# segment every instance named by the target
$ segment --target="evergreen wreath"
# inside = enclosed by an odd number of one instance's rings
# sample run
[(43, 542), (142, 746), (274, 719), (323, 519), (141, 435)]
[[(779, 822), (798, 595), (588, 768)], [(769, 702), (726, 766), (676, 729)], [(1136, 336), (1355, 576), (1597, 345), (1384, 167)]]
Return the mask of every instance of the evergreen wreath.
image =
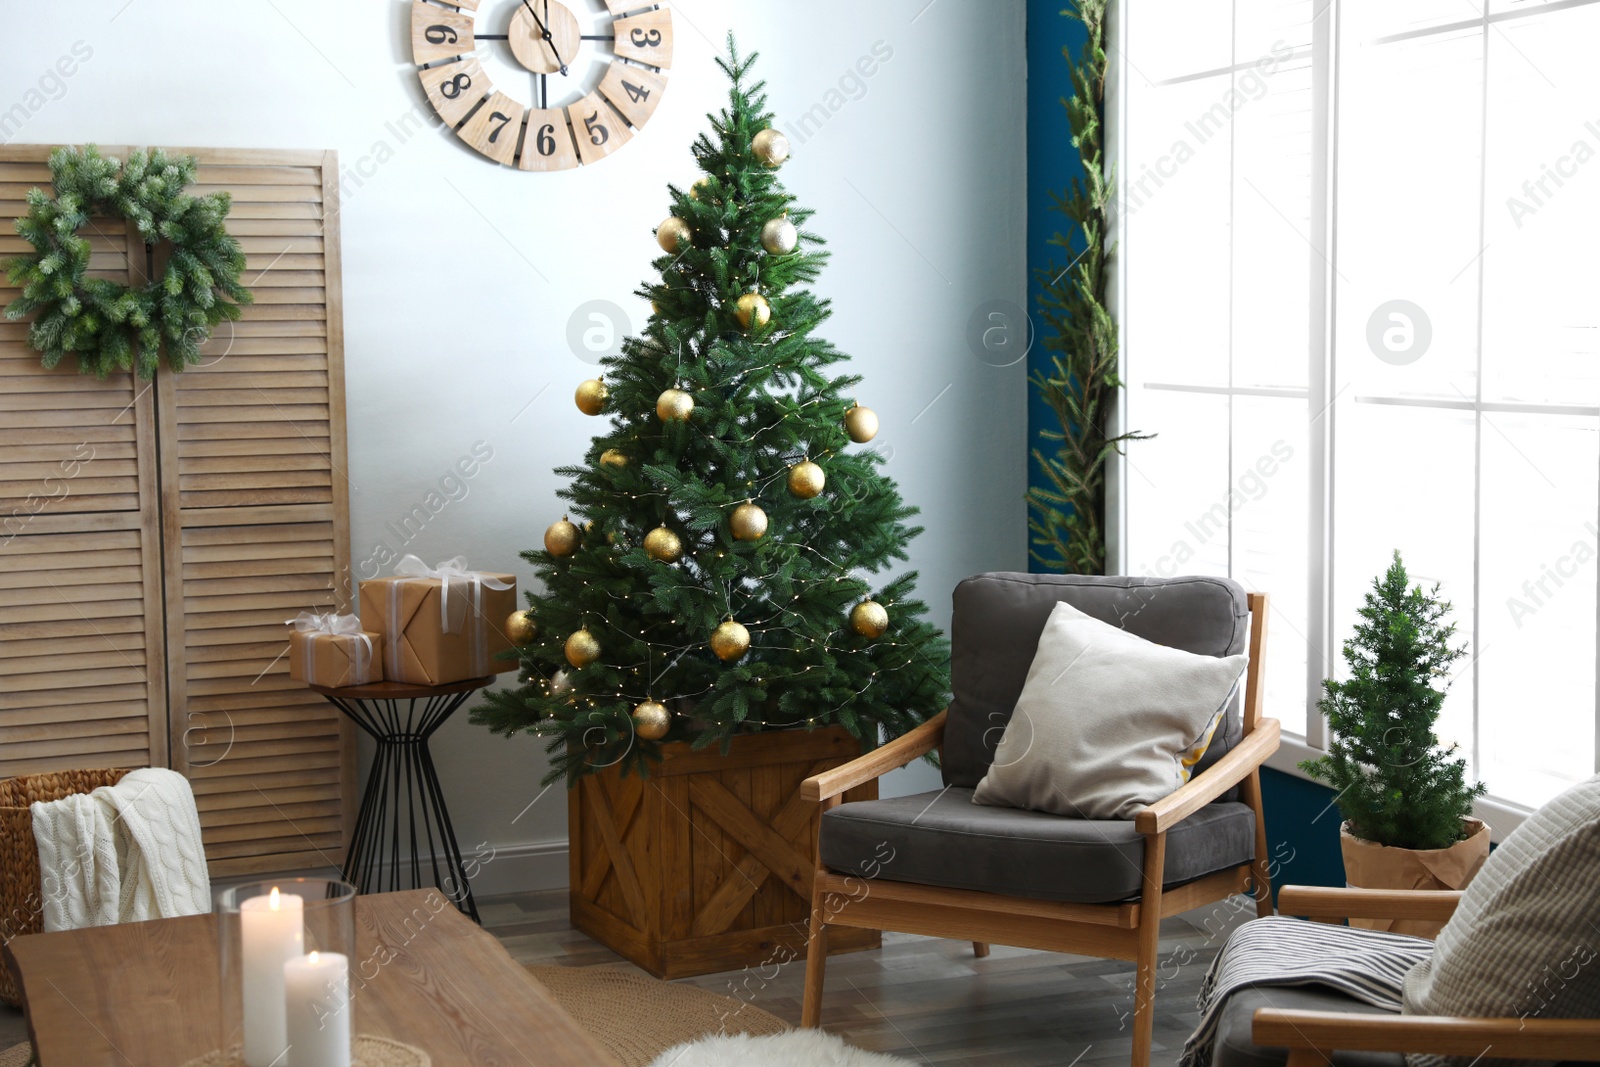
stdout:
[[(152, 379), (163, 346), (173, 372), (200, 361), (200, 349), (220, 321), (240, 319), (240, 305), (252, 303), (252, 293), (239, 283), (246, 257), (223, 225), (232, 203), (226, 191), (193, 197), (183, 191), (194, 182), (197, 162), (193, 156), (170, 157), (161, 149), (133, 151), (124, 163), (89, 146), (56, 148), (49, 160), (55, 196), (35, 187), (27, 195), (29, 211), (16, 221), (16, 230), (36, 251), (5, 263), (9, 280), (23, 291), (5, 310), (10, 321), (37, 311), (29, 330), (29, 343), (42, 354), (42, 366), (53, 369), (69, 352), (76, 357), (79, 370), (103, 380), (114, 371), (136, 370), (142, 380)], [(119, 217), (132, 223), (147, 244), (170, 243), (171, 251), (163, 273), (139, 288), (89, 276), (91, 242), (79, 233), (95, 215)]]

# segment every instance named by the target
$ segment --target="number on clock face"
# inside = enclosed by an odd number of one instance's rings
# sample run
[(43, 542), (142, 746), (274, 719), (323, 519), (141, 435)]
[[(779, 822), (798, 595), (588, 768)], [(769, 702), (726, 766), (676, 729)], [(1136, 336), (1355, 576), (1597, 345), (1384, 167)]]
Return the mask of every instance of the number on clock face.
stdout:
[[(412, 0), (412, 48), (423, 89), (435, 111), (471, 147), (489, 159), (527, 171), (555, 171), (597, 162), (623, 146), (650, 119), (664, 94), (673, 45), (671, 14), (664, 5), (640, 11), (646, 0), (604, 0), (611, 26), (586, 30), (561, 0)], [(492, 83), (474, 54), (487, 37), (505, 42), (518, 66), (528, 72), (534, 106), (528, 107)], [(589, 47), (612, 51), (617, 56), (586, 92), (579, 79), (592, 67), (584, 57)], [(566, 107), (549, 107), (550, 97), (571, 100), (574, 89), (583, 96)]]

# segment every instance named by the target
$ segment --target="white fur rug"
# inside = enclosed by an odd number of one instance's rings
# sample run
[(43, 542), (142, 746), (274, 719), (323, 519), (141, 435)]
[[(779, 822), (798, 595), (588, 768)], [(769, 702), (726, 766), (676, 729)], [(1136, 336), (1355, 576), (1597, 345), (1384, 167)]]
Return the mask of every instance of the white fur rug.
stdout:
[(710, 1037), (676, 1046), (661, 1054), (649, 1067), (917, 1067), (911, 1061), (852, 1048), (836, 1036), (814, 1029), (797, 1029), (782, 1034), (754, 1037), (742, 1034)]

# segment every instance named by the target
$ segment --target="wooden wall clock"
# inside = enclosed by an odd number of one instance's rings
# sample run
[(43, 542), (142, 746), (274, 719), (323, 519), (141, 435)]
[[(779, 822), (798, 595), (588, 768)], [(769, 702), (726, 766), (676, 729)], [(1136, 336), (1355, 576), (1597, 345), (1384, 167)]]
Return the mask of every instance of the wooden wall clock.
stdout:
[[(468, 145), (495, 162), (527, 171), (555, 171), (598, 162), (628, 142), (649, 120), (664, 93), (672, 52), (671, 14), (665, 5), (646, 0), (603, 0), (605, 11), (583, 12), (588, 28), (571, 7), (581, 8), (586, 0), (413, 0), (411, 48), (425, 94), (436, 112)], [(493, 84), (476, 53), (488, 41), (506, 41), (516, 65), (531, 76), (531, 103), (526, 105)], [(588, 84), (583, 74), (605, 64), (597, 83)], [(503, 27), (504, 33), (477, 32), (481, 28)]]

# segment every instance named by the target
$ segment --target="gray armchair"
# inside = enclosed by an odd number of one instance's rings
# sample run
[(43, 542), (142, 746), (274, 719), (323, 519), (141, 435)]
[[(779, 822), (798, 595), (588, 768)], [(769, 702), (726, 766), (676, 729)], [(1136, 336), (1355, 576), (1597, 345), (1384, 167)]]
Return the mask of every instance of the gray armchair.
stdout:
[[(1267, 598), (1225, 579), (1202, 577), (1160, 579), (994, 573), (967, 579), (955, 589), (952, 625), (952, 701), (945, 712), (900, 738), (854, 761), (806, 780), (803, 794), (819, 803), (818, 862), (814, 882), (802, 1024), (819, 1025), (828, 926), (841, 925), (971, 940), (980, 956), (991, 942), (1129, 960), (1137, 963), (1132, 1065), (1146, 1067), (1151, 1049), (1159, 919), (1253, 889), (1259, 915), (1272, 912), (1258, 769), (1278, 745), (1278, 723), (1260, 715)], [(1246, 685), (1189, 783), (1129, 820), (1088, 820), (971, 803), (1024, 685), (1044, 623), (1057, 602), (1064, 600), (1086, 613), (1152, 641), (1200, 654), (1221, 656), (1250, 651)], [(940, 749), (945, 789), (915, 796), (841, 804), (842, 793), (936, 749)]]

